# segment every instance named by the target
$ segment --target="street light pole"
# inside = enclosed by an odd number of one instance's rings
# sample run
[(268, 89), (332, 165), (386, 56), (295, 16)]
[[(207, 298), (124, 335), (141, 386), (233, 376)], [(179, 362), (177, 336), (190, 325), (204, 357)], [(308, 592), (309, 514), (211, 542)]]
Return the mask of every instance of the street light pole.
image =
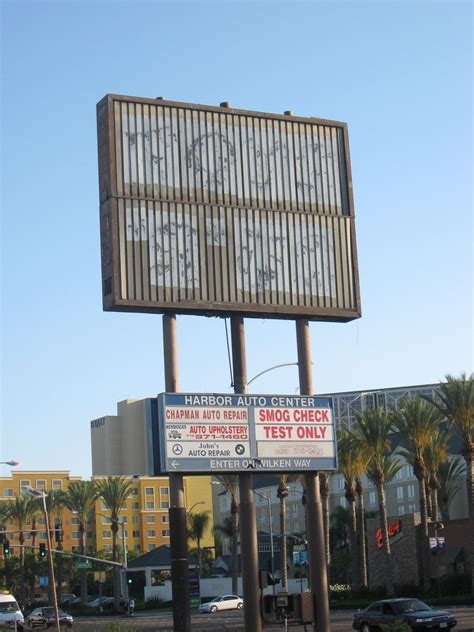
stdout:
[(254, 490), (254, 494), (255, 494), (265, 500), (267, 503), (269, 519), (269, 532), (270, 538), (271, 560), (271, 572), (273, 585), (272, 586), (274, 595), (276, 592), (275, 578), (274, 576), (275, 570), (274, 547), (273, 521), (271, 502), (269, 497)]
[(49, 518), (46, 503), (46, 493), (43, 491), (35, 489), (31, 487), (26, 487), (26, 491), (31, 497), (42, 498), (43, 509), (45, 518), (45, 523), (47, 539), (48, 553), (48, 558), (51, 582), (51, 591), (55, 616), (55, 620), (57, 632), (60, 632), (59, 616), (54, 569), (54, 565), (52, 555), (51, 535), (50, 532)]

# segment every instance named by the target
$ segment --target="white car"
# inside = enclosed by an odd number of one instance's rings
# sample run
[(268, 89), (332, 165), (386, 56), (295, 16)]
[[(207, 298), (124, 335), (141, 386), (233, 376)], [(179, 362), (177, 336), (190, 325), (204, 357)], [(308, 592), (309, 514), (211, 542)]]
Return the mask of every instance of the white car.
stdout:
[(211, 612), (211, 613), (223, 610), (238, 609), (243, 609), (243, 599), (235, 595), (225, 595), (223, 596), (215, 597), (212, 601), (202, 604), (198, 607), (200, 612)]
[(23, 629), (24, 617), (14, 597), (9, 594), (0, 594), (0, 627), (4, 624), (7, 626), (12, 627), (16, 626), (20, 629)]

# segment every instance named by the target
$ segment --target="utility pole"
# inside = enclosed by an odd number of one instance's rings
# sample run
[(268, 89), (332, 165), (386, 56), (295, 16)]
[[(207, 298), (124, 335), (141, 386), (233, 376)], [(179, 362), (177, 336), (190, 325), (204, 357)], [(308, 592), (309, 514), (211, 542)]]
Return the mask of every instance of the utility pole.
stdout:
[[(253, 478), (250, 472), (239, 473), (240, 513), (240, 535), (242, 576), (244, 607), (244, 619), (246, 632), (261, 632), (262, 628), (260, 609), (258, 582), (258, 558), (256, 516), (253, 488)], [(231, 316), (232, 353), (234, 376), (234, 393), (239, 394), (245, 394), (247, 387), (247, 378), (245, 340), (244, 320), (243, 316)]]
[[(189, 569), (187, 543), (187, 534), (184, 483), (183, 474), (169, 472), (170, 504), (169, 510), (170, 530), (171, 575), (172, 583), (173, 613), (173, 626), (174, 632), (191, 632), (190, 594), (189, 589)], [(163, 314), (163, 342), (165, 381), (165, 389), (167, 393), (175, 393), (179, 392), (176, 314)]]
[[(330, 632), (327, 572), (324, 537), (323, 517), (320, 493), (319, 476), (317, 472), (305, 472), (307, 534), (313, 611), (313, 632)], [(300, 394), (309, 396), (313, 394), (313, 386), (312, 381), (309, 321), (305, 319), (296, 319), (296, 326), (297, 344), (299, 368)]]

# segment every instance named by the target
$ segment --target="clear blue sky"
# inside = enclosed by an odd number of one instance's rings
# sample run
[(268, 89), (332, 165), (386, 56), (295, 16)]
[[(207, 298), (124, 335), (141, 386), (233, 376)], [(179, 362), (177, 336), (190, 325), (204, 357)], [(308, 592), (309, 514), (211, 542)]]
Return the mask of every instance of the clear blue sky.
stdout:
[[(472, 2), (214, 2), (30, 2), (2, 1), (2, 372), (2, 427), (0, 457), (21, 459), (23, 469), (69, 469), (78, 475), (90, 475), (90, 419), (116, 412), (116, 401), (153, 396), (164, 390), (161, 316), (103, 313), (101, 299), (96, 126), (95, 105), (107, 93), (154, 97), (216, 105), (227, 99), (237, 108), (278, 112), (290, 109), (300, 115), (343, 120), (349, 125), (355, 199), (363, 318), (348, 324), (311, 324), (315, 390), (323, 392), (437, 382), (446, 374), (472, 370)], [(221, 319), (178, 318), (181, 390), (229, 392), (230, 386), (224, 324)], [(270, 366), (297, 360), (293, 322), (246, 320), (249, 377)], [(296, 366), (269, 373), (253, 384), (252, 392), (295, 393), (298, 385)]]

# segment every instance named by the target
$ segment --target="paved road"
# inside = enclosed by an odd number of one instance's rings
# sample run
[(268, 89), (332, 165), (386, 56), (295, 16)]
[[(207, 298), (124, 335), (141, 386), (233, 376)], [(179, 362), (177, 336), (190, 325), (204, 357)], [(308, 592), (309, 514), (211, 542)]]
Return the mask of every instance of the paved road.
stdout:
[[(110, 617), (84, 618), (78, 619), (73, 629), (77, 632), (106, 631), (108, 624), (117, 623), (125, 630), (156, 632), (173, 632), (172, 613), (157, 613), (138, 613), (133, 617), (114, 618)], [(235, 611), (230, 613), (204, 614), (193, 614), (192, 619), (192, 632), (244, 632), (243, 613)], [(459, 620), (454, 632), (474, 632), (474, 608), (448, 608)], [(339, 612), (331, 612), (331, 632), (352, 632), (352, 611), (341, 611)], [(271, 625), (265, 627), (265, 632), (283, 632), (285, 629), (284, 625)], [(290, 632), (304, 632), (304, 626), (290, 626)], [(307, 626), (307, 632), (311, 632), (311, 626)]]

